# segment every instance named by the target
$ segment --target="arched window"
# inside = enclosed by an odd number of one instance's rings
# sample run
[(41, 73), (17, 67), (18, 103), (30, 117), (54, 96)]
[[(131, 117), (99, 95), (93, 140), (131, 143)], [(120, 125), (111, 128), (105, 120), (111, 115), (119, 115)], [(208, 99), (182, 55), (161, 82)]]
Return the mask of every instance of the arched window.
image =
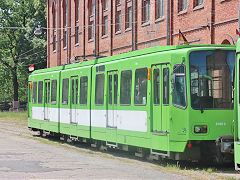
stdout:
[(226, 39), (220, 44), (230, 44), (228, 45), (232, 44)]
[(56, 26), (56, 16), (55, 3), (52, 3), (52, 19), (53, 17), (52, 25), (54, 29)]
[(88, 3), (88, 40), (92, 40), (93, 39), (94, 27), (94, 17), (93, 19), (94, 11), (94, 0), (89, 0)]
[(75, 0), (75, 44), (78, 44), (79, 42), (79, 0)]

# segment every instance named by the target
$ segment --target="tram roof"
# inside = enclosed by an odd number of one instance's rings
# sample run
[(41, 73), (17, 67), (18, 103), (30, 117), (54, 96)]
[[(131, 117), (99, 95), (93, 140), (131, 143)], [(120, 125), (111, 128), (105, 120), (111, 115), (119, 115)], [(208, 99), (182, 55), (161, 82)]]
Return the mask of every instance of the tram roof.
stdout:
[[(101, 63), (118, 60), (121, 59), (130, 58), (132, 57), (144, 55), (154, 53), (166, 51), (177, 50), (189, 48), (209, 47), (236, 47), (233, 45), (221, 45), (211, 44), (208, 44), (204, 45), (182, 45), (164, 46), (160, 46), (152, 47), (144, 49), (133, 51), (106, 57), (100, 58), (93, 60), (85, 61), (77, 63), (65, 65), (49, 68), (42, 69), (34, 71), (32, 74), (36, 74), (49, 72), (58, 71), (62, 71), (60, 70), (75, 68), (83, 66), (89, 66)], [(238, 41), (239, 46), (238, 50), (240, 51), (240, 41)]]

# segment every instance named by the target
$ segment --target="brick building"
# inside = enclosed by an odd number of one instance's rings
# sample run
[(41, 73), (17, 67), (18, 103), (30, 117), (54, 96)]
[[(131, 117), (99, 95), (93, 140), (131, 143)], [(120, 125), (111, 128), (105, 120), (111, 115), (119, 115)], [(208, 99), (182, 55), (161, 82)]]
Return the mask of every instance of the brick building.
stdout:
[(190, 44), (234, 44), (236, 40), (235, 32), (238, 27), (238, 13), (239, 9), (238, 0), (142, 0), (96, 0), (96, 10), (95, 7), (95, 0), (47, 0), (48, 36), (48, 67), (52, 67), (78, 61), (85, 59), (91, 60), (95, 56), (109, 56), (134, 50), (157, 46), (174, 45), (179, 44), (178, 37), (179, 28), (183, 32)]

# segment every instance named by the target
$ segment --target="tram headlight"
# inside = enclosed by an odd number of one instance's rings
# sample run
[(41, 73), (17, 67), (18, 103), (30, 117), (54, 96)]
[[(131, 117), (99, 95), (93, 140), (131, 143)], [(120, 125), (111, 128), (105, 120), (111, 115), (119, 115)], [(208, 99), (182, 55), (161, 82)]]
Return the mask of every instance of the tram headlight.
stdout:
[(195, 125), (194, 128), (194, 133), (207, 133), (207, 125)]

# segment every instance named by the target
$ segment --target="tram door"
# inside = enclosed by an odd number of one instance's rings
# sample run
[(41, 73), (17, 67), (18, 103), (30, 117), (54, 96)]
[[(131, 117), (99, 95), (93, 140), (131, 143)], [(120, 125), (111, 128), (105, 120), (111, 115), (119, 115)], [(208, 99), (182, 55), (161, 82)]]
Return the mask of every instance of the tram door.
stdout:
[(152, 131), (163, 135), (167, 135), (169, 132), (168, 133), (169, 119), (169, 65), (167, 64), (164, 64), (160, 65), (156, 65), (152, 66), (152, 99), (153, 103), (152, 112)]
[(44, 87), (45, 85), (44, 92), (45, 90), (44, 97), (45, 95), (44, 102), (44, 120), (50, 120), (49, 114), (50, 102), (50, 80), (44, 80)]
[(77, 122), (77, 112), (78, 96), (78, 76), (74, 76), (72, 77), (71, 78), (71, 92), (70, 107), (70, 117), (71, 123), (76, 124)]
[(108, 94), (107, 111), (107, 141), (112, 142), (116, 142), (117, 130), (117, 116), (116, 112), (117, 108), (118, 92), (118, 76), (117, 71), (110, 71), (112, 72), (108, 72)]

